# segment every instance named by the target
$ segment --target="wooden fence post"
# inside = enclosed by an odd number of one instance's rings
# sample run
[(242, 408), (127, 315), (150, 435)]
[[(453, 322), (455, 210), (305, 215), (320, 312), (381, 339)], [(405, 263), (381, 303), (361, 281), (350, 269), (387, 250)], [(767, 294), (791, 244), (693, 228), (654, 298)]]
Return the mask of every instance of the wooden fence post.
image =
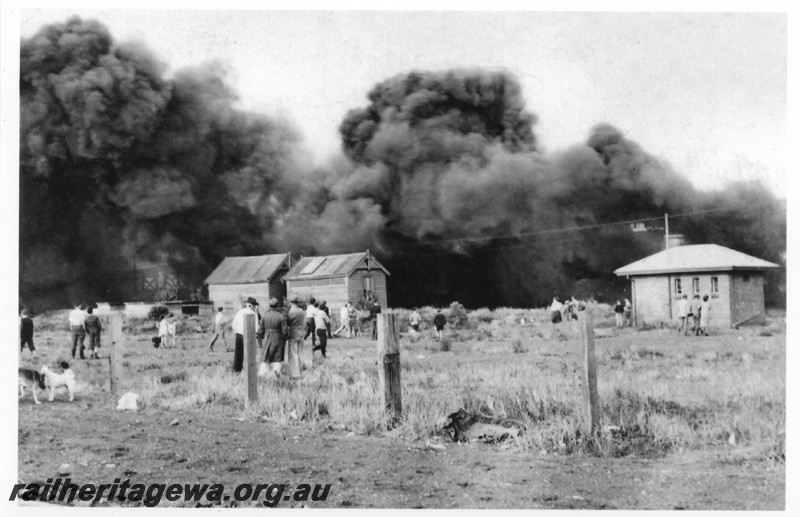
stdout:
[(400, 373), (399, 336), (396, 313), (388, 311), (377, 314), (378, 336), (378, 350), (379, 384), (383, 389), (385, 410), (394, 420), (398, 419), (402, 412), (402, 405)]
[(243, 340), (244, 342), (244, 363), (246, 387), (245, 408), (249, 407), (258, 400), (257, 381), (256, 344), (256, 332), (255, 330), (256, 318), (255, 314), (246, 314), (244, 318)]
[(599, 399), (597, 389), (597, 379), (593, 323), (588, 311), (584, 310), (579, 312), (580, 334), (583, 347), (583, 399), (584, 427), (583, 432), (590, 437), (599, 428)]
[(122, 373), (123, 367), (122, 363), (124, 342), (122, 314), (118, 311), (114, 311), (110, 313), (109, 328), (109, 332), (111, 344), (108, 358), (109, 362), (110, 382), (110, 390), (113, 395), (118, 395), (121, 390)]

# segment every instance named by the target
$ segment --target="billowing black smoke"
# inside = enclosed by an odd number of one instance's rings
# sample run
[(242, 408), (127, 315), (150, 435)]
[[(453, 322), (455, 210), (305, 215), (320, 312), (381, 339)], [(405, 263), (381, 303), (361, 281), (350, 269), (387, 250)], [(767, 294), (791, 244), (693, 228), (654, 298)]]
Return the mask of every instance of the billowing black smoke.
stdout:
[[(719, 193), (697, 192), (687, 180), (606, 123), (592, 129), (585, 143), (546, 156), (539, 150), (534, 130), (536, 116), (527, 110), (518, 82), (508, 73), (471, 70), (407, 73), (379, 83), (368, 93), (367, 105), (350, 111), (340, 126), (344, 155), (317, 169), (304, 165), (299, 139), (286, 124), (232, 108), (236, 97), (225, 84), (223, 72), (212, 67), (185, 71), (165, 80), (162, 66), (142, 48), (114, 44), (102, 25), (77, 19), (45, 29), (22, 44), (21, 213), (21, 285), (23, 298), (60, 297), (130, 298), (130, 268), (134, 259), (169, 264), (189, 286), (200, 282), (224, 255), (291, 251), (297, 254), (350, 252), (369, 248), (391, 269), (390, 298), (393, 306), (449, 303), (455, 299), (469, 306), (540, 305), (555, 295), (594, 296), (602, 301), (619, 295), (626, 282), (613, 280), (612, 270), (662, 248), (659, 235), (633, 232), (622, 221), (657, 218), (666, 213), (696, 215), (671, 219), (671, 230), (684, 233), (690, 242), (716, 242), (784, 265), (786, 230), (785, 207), (762, 187), (734, 185)], [(772, 303), (781, 303), (784, 270), (768, 278)]]
[(294, 187), (296, 135), (282, 123), (233, 109), (235, 96), (225, 84), (221, 70), (214, 66), (182, 71), (168, 80), (156, 59), (139, 46), (115, 44), (107, 30), (100, 23), (74, 18), (65, 23), (46, 27), (21, 44), (20, 237), (20, 298), (39, 307), (66, 305), (70, 299), (91, 300), (130, 299), (134, 294), (134, 263), (168, 264), (187, 285), (197, 285), (225, 255), (266, 253), (265, 232), (270, 232), (274, 206), (284, 204)]

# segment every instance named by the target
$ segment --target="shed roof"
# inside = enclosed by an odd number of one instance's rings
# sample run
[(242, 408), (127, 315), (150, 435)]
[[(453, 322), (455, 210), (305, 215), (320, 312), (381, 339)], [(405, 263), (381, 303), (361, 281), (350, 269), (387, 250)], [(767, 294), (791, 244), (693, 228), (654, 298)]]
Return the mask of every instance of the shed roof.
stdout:
[(280, 268), (285, 264), (291, 266), (290, 254), (278, 254), (255, 256), (225, 257), (213, 272), (206, 278), (205, 282), (210, 285), (231, 284), (245, 284), (269, 282)]
[(369, 259), (369, 268), (382, 270), (386, 275), (390, 275), (387, 269), (381, 264), (368, 252), (350, 254), (333, 255), (314, 257), (304, 257), (299, 260), (284, 277), (285, 280), (309, 279), (348, 276), (359, 267), (367, 267), (367, 259)]
[(618, 276), (631, 276), (691, 272), (745, 270), (762, 270), (780, 267), (778, 265), (716, 244), (704, 244), (700, 245), (690, 245), (674, 247), (644, 258), (613, 271)]

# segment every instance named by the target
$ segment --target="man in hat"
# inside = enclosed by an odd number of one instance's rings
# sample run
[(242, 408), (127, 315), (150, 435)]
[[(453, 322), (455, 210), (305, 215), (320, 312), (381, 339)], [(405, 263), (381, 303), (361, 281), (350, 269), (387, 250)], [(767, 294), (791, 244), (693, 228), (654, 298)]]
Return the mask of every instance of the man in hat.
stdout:
[(244, 340), (243, 336), (244, 332), (245, 316), (250, 315), (256, 316), (253, 307), (258, 304), (254, 298), (250, 297), (242, 303), (243, 307), (235, 315), (232, 322), (232, 328), (235, 335), (235, 343), (233, 365), (233, 372), (240, 373), (243, 367), (244, 353)]
[(287, 317), (283, 312), (280, 302), (275, 298), (269, 299), (269, 308), (262, 318), (262, 328), (264, 329), (265, 343), (266, 350), (263, 362), (270, 366), (276, 376), (280, 376), (281, 370), (281, 364), (284, 360), (284, 355), (287, 332)]
[(288, 335), (289, 340), (288, 353), (289, 372), (292, 379), (299, 379), (301, 376), (301, 351), (306, 329), (305, 319), (305, 313), (299, 305), (302, 301), (299, 297), (295, 296), (290, 301), (290, 308), (287, 315)]

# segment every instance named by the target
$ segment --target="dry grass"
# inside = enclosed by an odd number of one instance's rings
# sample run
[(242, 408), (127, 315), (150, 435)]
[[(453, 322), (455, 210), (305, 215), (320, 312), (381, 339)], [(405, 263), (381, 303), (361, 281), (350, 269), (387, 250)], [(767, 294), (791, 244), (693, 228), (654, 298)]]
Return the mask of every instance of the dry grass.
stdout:
[[(416, 341), (401, 333), (403, 416), (394, 426), (382, 414), (374, 341), (337, 339), (329, 342), (329, 360), (318, 359), (299, 383), (283, 379), (260, 380), (258, 403), (243, 413), (244, 378), (228, 371), (232, 353), (207, 354), (207, 322), (195, 317), (179, 317), (181, 334), (179, 350), (156, 350), (149, 346), (152, 324), (134, 319), (126, 323), (128, 341), (125, 388), (139, 393), (147, 406), (173, 411), (223, 412), (286, 426), (303, 425), (319, 429), (345, 430), (364, 435), (388, 433), (400, 439), (416, 440), (438, 434), (435, 424), (442, 416), (462, 408), (492, 422), (526, 428), (515, 446), (558, 454), (640, 455), (647, 456), (696, 451), (728, 451), (735, 448), (739, 459), (783, 462), (785, 452), (785, 326), (781, 320), (770, 320), (771, 336), (762, 335), (764, 328), (746, 328), (707, 338), (683, 337), (665, 328), (642, 332), (614, 329), (610, 307), (591, 305), (596, 324), (598, 375), (604, 432), (595, 437), (582, 436), (580, 369), (581, 352), (576, 323), (550, 324), (545, 310), (503, 309), (470, 311), (457, 329), (447, 328), (450, 351), (444, 354), (429, 325), (435, 310), (423, 307), (422, 334)], [(67, 334), (45, 316), (36, 317), (37, 329), (50, 328), (48, 360), (65, 357)], [(103, 390), (105, 376), (104, 361), (85, 367), (80, 390)], [(161, 375), (185, 373), (184, 381), (161, 384)], [(401, 321), (409, 312), (401, 311)]]

